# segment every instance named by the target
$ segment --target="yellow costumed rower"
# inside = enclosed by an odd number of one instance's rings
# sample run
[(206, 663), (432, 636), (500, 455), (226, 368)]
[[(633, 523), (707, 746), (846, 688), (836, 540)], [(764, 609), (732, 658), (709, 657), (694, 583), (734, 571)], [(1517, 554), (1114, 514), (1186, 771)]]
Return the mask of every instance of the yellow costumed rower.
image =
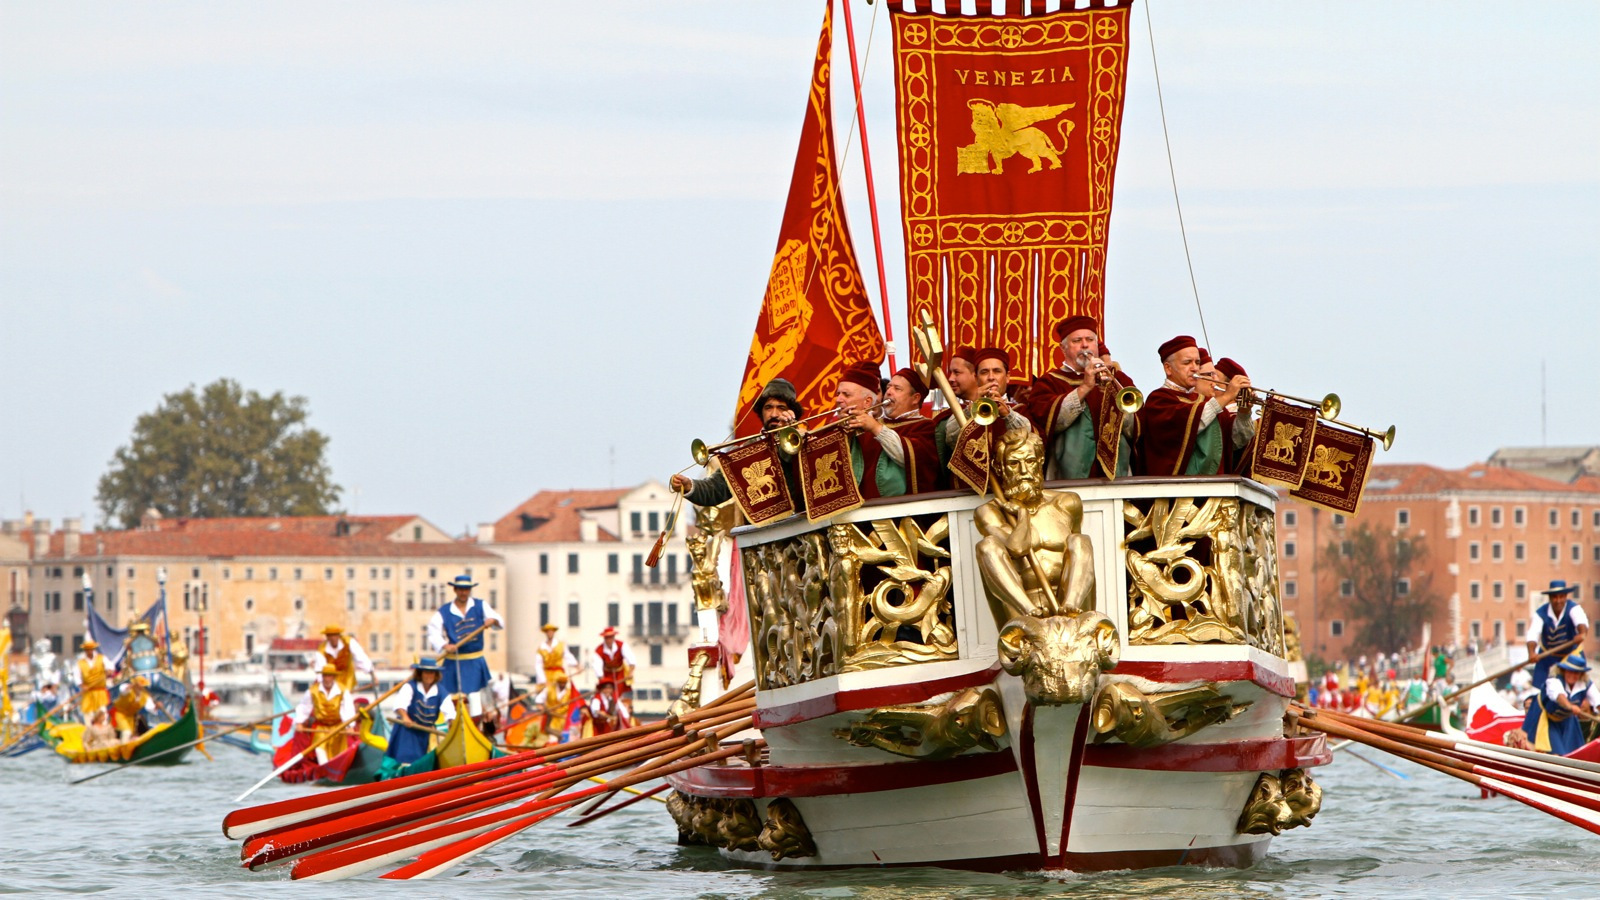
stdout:
[(149, 682), (143, 675), (135, 677), (123, 687), (113, 702), (112, 707), (116, 728), (121, 740), (125, 741), (144, 733), (149, 727), (148, 719), (144, 714), (146, 710), (153, 708), (151, 696), (147, 689)]
[(321, 680), (311, 686), (298, 705), (295, 717), (302, 730), (309, 731), (313, 742), (322, 742), (316, 751), (318, 764), (324, 764), (331, 757), (345, 751), (346, 747), (337, 737), (322, 741), (330, 734), (341, 730), (340, 725), (356, 716), (352, 694), (337, 682), (338, 669), (330, 664), (321, 669)]
[(338, 683), (348, 692), (356, 688), (358, 674), (364, 674), (375, 687), (375, 677), (373, 665), (367, 653), (354, 636), (347, 635), (339, 625), (328, 625), (322, 630), (326, 640), (319, 649), (325, 665), (336, 667)]
[(80, 679), (80, 691), (79, 702), (85, 721), (89, 721), (96, 711), (106, 708), (111, 703), (107, 686), (107, 661), (104, 655), (98, 653), (98, 643), (93, 640), (86, 640), (82, 646), (83, 654), (77, 662)]

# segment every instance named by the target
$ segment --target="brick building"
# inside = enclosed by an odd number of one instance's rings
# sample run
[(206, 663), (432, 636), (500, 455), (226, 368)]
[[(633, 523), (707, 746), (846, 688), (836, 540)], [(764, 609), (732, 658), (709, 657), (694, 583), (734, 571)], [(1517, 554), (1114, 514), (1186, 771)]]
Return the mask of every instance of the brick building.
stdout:
[[(105, 620), (119, 626), (159, 599), (164, 575), (170, 629), (192, 647), (203, 614), (208, 636), (207, 661), (245, 658), (277, 637), (314, 637), (325, 624), (340, 624), (357, 636), (379, 666), (404, 667), (422, 649), (424, 628), (433, 610), (453, 596), (443, 582), (465, 571), (481, 583), (476, 593), (494, 604), (504, 595), (504, 566), (498, 557), (473, 543), (456, 540), (419, 516), (323, 516), (204, 519), (164, 519), (152, 515), (133, 530), (84, 532), (70, 519), (57, 532), (34, 526), (15, 534), (30, 547), (13, 631), (31, 640), (48, 639), (58, 653), (76, 653), (82, 643), (88, 601)], [(493, 669), (504, 667), (504, 636), (490, 631), (487, 655)], [(86, 577), (92, 586), (92, 599), (83, 590)]]
[[(1422, 464), (1375, 465), (1370, 472), (1359, 517), (1345, 517), (1284, 497), (1277, 508), (1283, 603), (1301, 625), (1306, 652), (1332, 662), (1360, 652), (1350, 645), (1356, 630), (1344, 602), (1350, 591), (1323, 558), (1330, 545), (1338, 552), (1347, 552), (1349, 536), (1361, 525), (1424, 538), (1429, 554), (1422, 564), (1440, 601), (1431, 624), (1430, 643), (1487, 648), (1525, 641), (1533, 608), (1544, 600), (1538, 594), (1553, 578), (1580, 585), (1577, 597), (1593, 621), (1600, 621), (1600, 477), (1581, 466), (1553, 469), (1535, 453), (1501, 451), (1487, 463), (1452, 471)], [(1557, 481), (1535, 472), (1564, 472), (1569, 478)], [(1591, 638), (1587, 650), (1594, 655), (1600, 644)], [(1395, 591), (1409, 590), (1404, 582)]]

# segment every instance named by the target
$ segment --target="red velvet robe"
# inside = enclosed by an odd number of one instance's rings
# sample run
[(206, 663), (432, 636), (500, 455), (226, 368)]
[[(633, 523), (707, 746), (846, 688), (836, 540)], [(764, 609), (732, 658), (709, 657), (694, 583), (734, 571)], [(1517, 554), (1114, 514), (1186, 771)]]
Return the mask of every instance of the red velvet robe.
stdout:
[(1146, 395), (1144, 406), (1139, 413), (1141, 425), (1137, 472), (1144, 475), (1168, 477), (1183, 474), (1195, 449), (1195, 443), (1201, 429), (1201, 412), (1209, 398), (1199, 393), (1184, 393), (1162, 385)]
[(907, 480), (907, 494), (931, 492), (938, 488), (939, 475), (942, 468), (935, 442), (935, 421), (919, 415), (884, 423), (899, 435), (905, 452), (905, 468)]
[[(1062, 399), (1083, 384), (1083, 376), (1079, 373), (1056, 369), (1034, 379), (1027, 393), (1026, 400), (1020, 410), (1030, 421), (1045, 443), (1048, 455), (1054, 455), (1050, 445), (1057, 436), (1054, 431)], [(1094, 419), (1101, 408), (1106, 391), (1135, 386), (1131, 378), (1120, 370), (1114, 370), (1115, 388), (1110, 384), (1095, 387), (1084, 399), (1084, 415), (1089, 415), (1097, 436), (1100, 423)], [(1101, 464), (1098, 457), (1093, 464), (1091, 477), (1108, 478)], [(1132, 443), (1136, 456), (1140, 446), (1136, 428)], [(1136, 460), (1131, 463), (1138, 472)]]

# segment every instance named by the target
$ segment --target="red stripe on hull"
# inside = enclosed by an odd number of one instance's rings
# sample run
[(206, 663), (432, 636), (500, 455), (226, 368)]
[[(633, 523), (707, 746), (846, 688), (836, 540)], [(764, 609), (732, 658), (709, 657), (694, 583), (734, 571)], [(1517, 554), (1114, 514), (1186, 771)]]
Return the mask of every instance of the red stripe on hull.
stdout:
[(1196, 681), (1250, 681), (1266, 690), (1286, 698), (1293, 698), (1296, 692), (1292, 677), (1278, 674), (1255, 662), (1246, 660), (1185, 662), (1144, 660), (1138, 661), (1122, 660), (1113, 671), (1116, 675), (1128, 675), (1160, 682), (1176, 683)]
[(701, 766), (667, 777), (668, 782), (678, 789), (695, 796), (729, 798), (807, 797), (862, 793), (940, 785), (1008, 774), (1016, 771), (1016, 760), (1008, 750), (999, 752), (960, 756), (945, 760), (839, 766), (816, 765), (794, 766)]
[(937, 695), (988, 684), (994, 681), (1000, 670), (998, 664), (987, 669), (945, 678), (895, 685), (834, 692), (799, 702), (758, 708), (754, 715), (756, 728), (766, 728), (793, 724), (842, 712), (920, 702)]
[(1136, 748), (1120, 744), (1102, 744), (1087, 747), (1084, 764), (1097, 767), (1167, 771), (1221, 772), (1263, 771), (1324, 765), (1332, 758), (1322, 734), (1289, 738), (1267, 738), (1224, 743), (1175, 743), (1149, 748)]

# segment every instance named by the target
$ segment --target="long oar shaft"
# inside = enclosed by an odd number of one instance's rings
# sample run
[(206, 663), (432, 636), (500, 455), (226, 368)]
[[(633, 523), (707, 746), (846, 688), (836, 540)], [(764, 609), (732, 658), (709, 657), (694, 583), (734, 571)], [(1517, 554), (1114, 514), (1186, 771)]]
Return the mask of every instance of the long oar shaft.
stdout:
[(576, 827), (585, 825), (597, 819), (644, 800), (652, 798), (660, 800), (657, 795), (669, 789), (671, 784), (664, 784), (647, 791), (638, 793), (614, 805), (597, 812), (590, 813), (579, 819), (569, 823), (566, 827)]
[(1444, 709), (1445, 705), (1483, 684), (1491, 682), (1521, 669), (1535, 664), (1544, 659), (1564, 654), (1581, 643), (1584, 638), (1580, 636), (1529, 658), (1519, 663), (1512, 664), (1441, 697), (1424, 704), (1406, 713), (1401, 720), (1408, 721), (1415, 718), (1436, 705)]
[[(337, 737), (344, 735), (349, 726), (360, 719), (362, 711), (339, 723), (334, 729), (299, 752), (243, 793), (234, 799), (234, 803), (240, 802), (260, 788), (298, 763), (308, 755)], [(381, 714), (381, 704), (409, 682), (401, 681), (375, 700), (371, 705), (372, 714)]]

